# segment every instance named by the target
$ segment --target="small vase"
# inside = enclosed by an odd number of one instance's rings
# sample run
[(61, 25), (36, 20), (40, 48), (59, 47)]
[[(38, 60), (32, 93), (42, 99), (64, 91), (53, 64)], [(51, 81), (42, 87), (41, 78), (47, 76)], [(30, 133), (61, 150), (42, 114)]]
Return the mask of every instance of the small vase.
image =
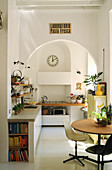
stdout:
[(99, 83), (97, 86), (97, 92), (96, 90), (95, 95), (100, 96), (104, 95), (103, 94), (102, 90), (101, 92), (101, 87)]

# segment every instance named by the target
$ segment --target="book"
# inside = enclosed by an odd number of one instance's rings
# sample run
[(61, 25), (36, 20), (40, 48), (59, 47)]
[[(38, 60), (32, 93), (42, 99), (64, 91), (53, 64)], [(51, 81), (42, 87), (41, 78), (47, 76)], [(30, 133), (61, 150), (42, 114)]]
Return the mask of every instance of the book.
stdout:
[(22, 157), (21, 156), (20, 150), (18, 150), (19, 158), (20, 161), (22, 161)]
[(22, 161), (25, 161), (24, 156), (22, 150), (21, 153)]
[(9, 134), (12, 134), (12, 123), (9, 123)]
[(16, 161), (19, 161), (19, 156), (18, 151), (15, 151), (15, 155)]
[(28, 146), (28, 138), (29, 137), (25, 136), (25, 146)]
[(25, 145), (25, 136), (22, 136), (22, 147), (26, 146)]
[(19, 146), (22, 146), (22, 136), (19, 136)]
[(26, 158), (26, 161), (28, 161), (28, 155), (27, 150), (24, 150)]

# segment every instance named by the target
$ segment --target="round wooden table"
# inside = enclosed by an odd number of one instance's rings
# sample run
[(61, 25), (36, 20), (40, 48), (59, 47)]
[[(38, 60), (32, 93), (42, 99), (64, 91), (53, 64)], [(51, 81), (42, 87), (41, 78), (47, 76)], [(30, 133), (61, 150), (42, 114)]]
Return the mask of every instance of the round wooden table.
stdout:
[[(94, 119), (84, 119), (80, 120), (72, 122), (71, 126), (76, 130), (83, 132), (94, 134), (97, 134), (98, 136), (98, 145), (100, 145), (100, 135), (112, 135), (112, 125), (108, 125), (105, 127), (101, 126), (101, 125), (96, 123)], [(98, 170), (99, 170), (99, 164), (101, 163), (100, 159), (100, 155), (98, 155), (98, 159), (97, 160), (91, 159), (93, 158), (85, 157), (84, 159), (90, 160), (90, 161), (98, 163)], [(107, 162), (112, 162), (112, 160), (108, 160), (110, 161), (104, 161)]]
[(108, 125), (105, 127), (101, 126), (101, 125), (96, 123), (94, 119), (83, 119), (81, 120), (80, 120), (72, 122), (71, 126), (75, 129), (79, 131), (93, 134), (106, 135), (111, 135), (112, 133), (112, 125)]

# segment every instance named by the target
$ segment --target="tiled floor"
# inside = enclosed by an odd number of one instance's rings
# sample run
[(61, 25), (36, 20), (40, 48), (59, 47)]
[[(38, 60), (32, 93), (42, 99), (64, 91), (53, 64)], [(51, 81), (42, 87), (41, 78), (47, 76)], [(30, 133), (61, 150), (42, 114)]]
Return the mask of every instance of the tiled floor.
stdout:
[[(65, 163), (62, 161), (69, 158), (68, 154), (70, 153), (74, 153), (74, 142), (70, 142), (65, 136), (64, 129), (63, 127), (44, 127), (43, 129), (42, 127), (41, 135), (38, 144), (36, 152), (35, 162), (33, 163), (16, 163), (18, 162), (12, 163), (0, 163), (0, 170), (97, 170), (97, 165), (92, 163), (88, 161), (83, 161), (85, 165), (85, 167), (82, 167), (77, 161), (73, 161), (75, 160)], [(84, 151), (86, 147), (92, 145), (92, 141), (91, 140), (87, 140), (86, 143), (79, 142), (78, 145), (78, 150), (79, 154), (83, 155), (87, 155), (88, 154)], [(112, 163), (108, 163), (110, 164), (105, 164), (105, 170), (112, 170)], [(93, 157), (95, 158), (94, 154), (90, 156)]]

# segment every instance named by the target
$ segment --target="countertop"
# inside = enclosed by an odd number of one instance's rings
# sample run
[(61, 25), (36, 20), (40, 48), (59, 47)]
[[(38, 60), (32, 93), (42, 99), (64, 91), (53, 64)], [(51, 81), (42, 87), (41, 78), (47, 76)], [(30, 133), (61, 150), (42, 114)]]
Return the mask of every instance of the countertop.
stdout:
[(34, 122), (38, 114), (39, 109), (40, 111), (41, 106), (37, 105), (39, 106), (36, 108), (26, 108), (21, 112), (17, 115), (12, 115), (9, 119), (8, 117), (8, 122), (13, 122), (17, 121), (20, 122), (25, 121), (23, 122), (27, 121)]
[(81, 104), (75, 103), (77, 104), (71, 103), (65, 102), (67, 103), (37, 103), (37, 105), (46, 106), (85, 106), (85, 103), (79, 103)]

